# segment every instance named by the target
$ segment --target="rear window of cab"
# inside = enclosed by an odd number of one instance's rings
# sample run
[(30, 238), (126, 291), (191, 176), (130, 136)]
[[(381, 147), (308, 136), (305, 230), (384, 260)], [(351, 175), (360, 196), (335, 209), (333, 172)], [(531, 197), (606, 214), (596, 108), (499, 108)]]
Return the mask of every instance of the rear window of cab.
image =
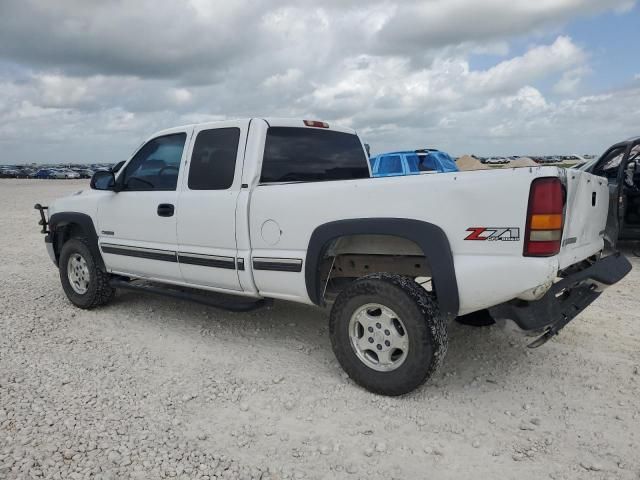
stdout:
[(270, 127), (267, 132), (260, 183), (297, 182), (312, 182), (369, 178), (368, 160), (360, 140), (355, 134), (311, 128), (287, 127)]

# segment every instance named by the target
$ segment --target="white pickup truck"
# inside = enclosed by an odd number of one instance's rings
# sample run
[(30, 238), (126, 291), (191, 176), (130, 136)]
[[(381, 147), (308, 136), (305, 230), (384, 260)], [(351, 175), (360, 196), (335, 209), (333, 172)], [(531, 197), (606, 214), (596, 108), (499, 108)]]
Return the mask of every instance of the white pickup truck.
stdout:
[(279, 299), (323, 306), (331, 303), (330, 332), (333, 349), (343, 368), (357, 383), (374, 392), (393, 396), (409, 392), (431, 376), (446, 355), (448, 321), (462, 315), (488, 309), (496, 320), (510, 320), (526, 332), (541, 335), (536, 345), (554, 335), (599, 295), (605, 287), (623, 278), (632, 267), (621, 254), (603, 255), (609, 193), (606, 179), (584, 172), (553, 167), (535, 167), (372, 178), (364, 146), (355, 132), (318, 121), (256, 118), (177, 127), (152, 135), (118, 171), (98, 171), (91, 180), (91, 188), (39, 208), (49, 254), (59, 269), (62, 286), (69, 300), (80, 308), (92, 308), (110, 301), (116, 288), (131, 288), (189, 298), (236, 310), (259, 307), (267, 299)]

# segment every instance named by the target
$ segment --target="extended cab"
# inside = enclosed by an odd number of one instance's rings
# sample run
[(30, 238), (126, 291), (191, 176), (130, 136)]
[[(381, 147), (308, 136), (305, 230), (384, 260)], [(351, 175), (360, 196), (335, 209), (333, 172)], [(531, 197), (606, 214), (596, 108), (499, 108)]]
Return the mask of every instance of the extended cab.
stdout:
[(319, 305), (331, 304), (330, 333), (334, 353), (349, 376), (369, 390), (388, 395), (404, 394), (424, 382), (438, 368), (446, 352), (448, 322), (458, 316), (490, 308), (494, 318), (512, 320), (523, 330), (539, 335), (538, 344), (554, 335), (610, 285), (627, 275), (631, 264), (617, 252), (603, 257), (605, 227), (609, 202), (607, 180), (585, 172), (554, 167), (535, 167), (373, 178), (364, 148), (355, 132), (316, 121), (256, 118), (177, 127), (154, 134), (117, 172), (95, 172), (90, 189), (53, 202), (49, 208), (38, 206), (50, 256), (58, 267), (63, 288), (70, 301), (83, 309), (105, 304), (118, 288), (136, 288), (206, 301), (225, 308), (244, 309), (260, 306), (267, 298)]

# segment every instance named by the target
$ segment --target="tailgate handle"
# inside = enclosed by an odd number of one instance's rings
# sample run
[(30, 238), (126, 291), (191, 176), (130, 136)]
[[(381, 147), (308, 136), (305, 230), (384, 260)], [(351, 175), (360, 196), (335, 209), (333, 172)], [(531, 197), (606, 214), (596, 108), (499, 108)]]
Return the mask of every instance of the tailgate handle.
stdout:
[(591, 202), (593, 207), (594, 206), (595, 208), (596, 204), (596, 192), (592, 192), (592, 197)]

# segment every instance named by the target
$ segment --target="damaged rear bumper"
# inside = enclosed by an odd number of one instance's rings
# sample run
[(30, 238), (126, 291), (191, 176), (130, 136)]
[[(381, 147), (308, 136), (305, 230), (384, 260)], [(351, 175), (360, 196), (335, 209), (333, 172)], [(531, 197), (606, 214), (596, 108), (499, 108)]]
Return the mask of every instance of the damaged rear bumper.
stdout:
[(545, 340), (556, 334), (600, 295), (605, 288), (616, 283), (627, 275), (631, 269), (631, 264), (621, 253), (615, 254), (602, 258), (588, 267), (570, 274), (554, 284), (541, 299), (533, 301), (513, 300), (488, 309), (495, 320), (513, 320), (521, 330), (533, 333), (544, 333)]

